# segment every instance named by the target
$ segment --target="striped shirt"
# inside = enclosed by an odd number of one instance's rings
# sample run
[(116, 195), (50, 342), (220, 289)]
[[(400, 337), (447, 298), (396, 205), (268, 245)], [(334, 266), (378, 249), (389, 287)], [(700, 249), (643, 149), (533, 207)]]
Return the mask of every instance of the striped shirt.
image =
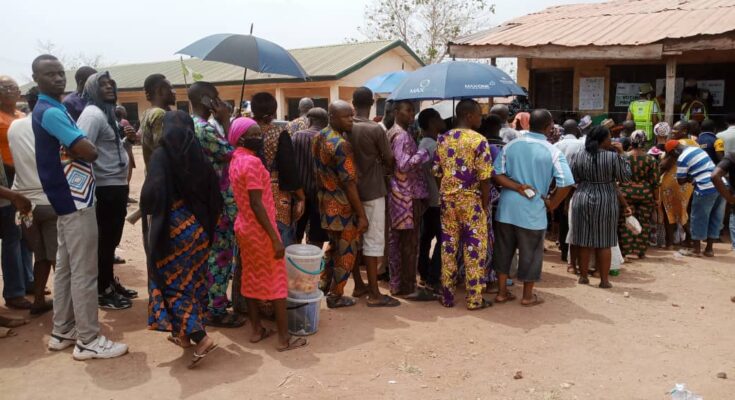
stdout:
[(684, 179), (691, 177), (694, 182), (695, 188), (695, 192), (702, 195), (717, 193), (717, 191), (711, 180), (711, 175), (715, 167), (709, 156), (705, 151), (698, 147), (686, 147), (677, 160), (677, 179)]

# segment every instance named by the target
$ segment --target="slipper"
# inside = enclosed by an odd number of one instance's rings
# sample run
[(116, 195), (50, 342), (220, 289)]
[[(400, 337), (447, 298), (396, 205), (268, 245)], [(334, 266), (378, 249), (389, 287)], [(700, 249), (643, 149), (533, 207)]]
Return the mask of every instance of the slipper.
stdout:
[(478, 306), (474, 308), (468, 308), (469, 311), (476, 311), (485, 309), (490, 307), (493, 305), (492, 302), (488, 301), (483, 298), (481, 304)]
[(246, 322), (246, 318), (240, 315), (232, 313), (228, 313), (221, 316), (216, 316), (212, 317), (208, 325), (211, 326), (223, 328), (238, 328), (244, 326)]
[(364, 297), (364, 296), (369, 294), (369, 289), (367, 288), (362, 289), (364, 290), (360, 290), (354, 289), (351, 297), (358, 298)]
[(349, 307), (356, 305), (356, 300), (350, 297), (344, 296), (340, 296), (338, 297), (334, 296), (327, 299), (327, 306), (331, 309)]
[(578, 280), (578, 284), (589, 284), (589, 278), (587, 277), (580, 277)]
[(704, 251), (703, 254), (706, 257), (713, 257), (715, 256), (713, 251)]
[(5, 305), (9, 308), (15, 309), (28, 310), (32, 308), (32, 303), (24, 297), (15, 297), (17, 298), (6, 299)]
[(436, 299), (436, 295), (432, 292), (430, 292), (423, 288), (418, 288), (415, 292), (408, 295), (403, 298), (409, 301), (433, 301)]
[(308, 342), (305, 338), (291, 336), (286, 346), (287, 347), (278, 347), (277, 350), (279, 352), (283, 352), (288, 351), (307, 346)]
[(372, 302), (368, 299), (367, 306), (368, 307), (395, 307), (400, 306), (400, 301), (392, 297), (387, 295), (383, 295), (380, 300), (376, 302)]
[(23, 319), (13, 318), (3, 317), (5, 316), (0, 316), (0, 326), (3, 326), (8, 328), (12, 328), (19, 327), (28, 323), (30, 321)]
[(539, 305), (544, 303), (545, 301), (544, 299), (539, 297), (535, 292), (533, 295), (534, 300), (532, 302), (528, 303), (522, 303), (521, 301), (521, 305), (524, 307), (531, 307)]
[(200, 362), (210, 353), (214, 350), (219, 346), (215, 343), (214, 343), (211, 345), (201, 354), (194, 352), (193, 355), (191, 362), (188, 367), (190, 369), (194, 368)]
[(259, 334), (259, 338), (255, 340), (249, 339), (250, 343), (258, 343), (273, 335), (276, 331), (263, 327), (262, 326)]
[(188, 343), (184, 343), (180, 338), (172, 335), (169, 335), (167, 338), (168, 341), (182, 348), (189, 348), (193, 346), (190, 341)]
[(48, 300), (43, 303), (43, 304), (39, 306), (33, 305), (30, 310), (30, 314), (35, 316), (43, 314), (49, 311), (53, 310), (53, 302), (52, 300)]
[(0, 338), (5, 338), (15, 336), (18, 334), (10, 328), (0, 327)]
[(495, 297), (495, 303), (502, 304), (516, 300), (516, 296), (511, 292), (507, 290), (505, 297), (501, 299), (499, 295)]

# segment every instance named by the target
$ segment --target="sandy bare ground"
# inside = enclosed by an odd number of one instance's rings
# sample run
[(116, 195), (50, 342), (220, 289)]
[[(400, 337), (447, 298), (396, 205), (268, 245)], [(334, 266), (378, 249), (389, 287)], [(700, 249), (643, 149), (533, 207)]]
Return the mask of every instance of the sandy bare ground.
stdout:
[[(115, 270), (124, 283), (143, 294), (131, 310), (99, 312), (103, 333), (129, 344), (131, 354), (115, 360), (80, 362), (72, 360), (71, 349), (60, 353), (48, 352), (45, 347), (51, 327), (51, 314), (31, 320), (16, 337), (0, 340), (0, 399), (208, 399), (215, 398), (284, 399), (669, 399), (665, 392), (678, 382), (684, 382), (706, 399), (735, 399), (735, 348), (733, 341), (735, 304), (729, 300), (735, 293), (735, 256), (725, 244), (716, 246), (716, 259), (675, 259), (670, 252), (652, 251), (649, 259), (625, 265), (622, 276), (611, 279), (616, 288), (606, 291), (590, 286), (578, 286), (574, 277), (566, 273), (557, 252), (547, 252), (542, 283), (537, 287), (547, 303), (529, 310), (516, 303), (497, 305), (484, 311), (468, 312), (462, 307), (446, 309), (436, 304), (405, 304), (395, 309), (368, 309), (363, 302), (347, 310), (327, 310), (323, 304), (319, 334), (310, 338), (310, 347), (287, 353), (276, 353), (274, 337), (256, 346), (248, 342), (249, 327), (234, 330), (210, 329), (221, 348), (210, 355), (196, 371), (185, 368), (192, 354), (165, 341), (165, 334), (146, 330), (147, 304), (145, 266), (138, 226), (126, 226), (121, 253), (129, 262)], [(142, 169), (137, 169), (132, 190), (137, 194), (142, 183)], [(0, 312), (23, 316), (27, 314), (0, 308)], [(728, 373), (730, 380), (718, 379), (718, 372)], [(515, 371), (522, 371), (523, 379), (513, 379)]]

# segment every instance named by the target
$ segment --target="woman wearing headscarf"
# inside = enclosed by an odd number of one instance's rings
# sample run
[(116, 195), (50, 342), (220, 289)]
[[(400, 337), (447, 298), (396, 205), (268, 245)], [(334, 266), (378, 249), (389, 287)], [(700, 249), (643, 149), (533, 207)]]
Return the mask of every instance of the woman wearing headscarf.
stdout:
[(273, 331), (263, 327), (260, 320), (259, 301), (272, 301), (279, 337), (277, 349), (281, 352), (305, 346), (308, 342), (302, 338), (294, 338), (289, 335), (286, 302), (288, 284), (284, 256), (285, 249), (281, 239), (276, 221), (276, 208), (271, 183), (271, 176), (259, 156), (264, 144), (262, 129), (254, 119), (239, 117), (230, 125), (229, 142), (235, 149), (229, 168), (229, 174), (236, 203), (239, 211), (234, 224), (235, 234), (239, 246), (242, 264), (240, 292), (246, 298), (252, 327), (251, 343), (257, 343), (272, 335)]
[(163, 132), (160, 144), (151, 157), (146, 178), (142, 189), (140, 202), (141, 210), (150, 221), (150, 229), (146, 238), (150, 251), (148, 256), (149, 304), (148, 327), (152, 330), (171, 332), (170, 341), (184, 348), (192, 346), (192, 340), (196, 347), (190, 368), (194, 366), (217, 346), (207, 334), (205, 328), (208, 301), (207, 264), (211, 239), (223, 208), (223, 200), (219, 190), (218, 178), (213, 168), (204, 155), (194, 135), (194, 125), (190, 116), (182, 111), (166, 112), (164, 117)]
[(594, 252), (596, 268), (600, 273), (600, 288), (611, 288), (609, 281), (609, 272), (611, 264), (611, 248), (618, 244), (617, 225), (621, 207), (615, 182), (627, 182), (630, 177), (630, 165), (624, 156), (621, 143), (612, 143), (609, 129), (597, 125), (587, 136), (584, 149), (572, 160), (571, 169), (578, 186), (572, 198), (570, 214), (574, 222), (571, 228), (569, 244), (579, 246), (580, 284), (589, 284), (588, 274), (590, 258)]
[(632, 211), (634, 216), (642, 226), (642, 231), (637, 235), (633, 233), (626, 227), (624, 218), (620, 219), (618, 230), (621, 251), (624, 256), (635, 255), (643, 259), (648, 248), (652, 217), (656, 205), (659, 201), (658, 186), (658, 166), (656, 160), (646, 153), (646, 132), (642, 130), (635, 130), (631, 136), (631, 149), (627, 154), (631, 169), (631, 181), (620, 183), (619, 187)]
[[(693, 192), (693, 187), (691, 183), (679, 184), (676, 177), (676, 158), (667, 156), (665, 152), (665, 144), (672, 130), (668, 123), (663, 122), (656, 125), (654, 128), (657, 140), (656, 148), (660, 150), (660, 159), (659, 168), (661, 176), (660, 180), (658, 210), (659, 220), (663, 225), (665, 233), (665, 248), (668, 250), (672, 249), (675, 241), (675, 232), (680, 231), (679, 227), (683, 227), (687, 225), (689, 216), (687, 210), (689, 201)], [(653, 149), (648, 153), (652, 154)]]

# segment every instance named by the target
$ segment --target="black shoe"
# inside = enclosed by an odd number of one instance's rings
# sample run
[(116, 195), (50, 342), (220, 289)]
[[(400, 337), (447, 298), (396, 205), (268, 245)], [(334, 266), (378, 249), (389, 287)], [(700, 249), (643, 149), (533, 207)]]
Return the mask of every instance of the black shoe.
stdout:
[(118, 277), (115, 277), (112, 285), (115, 292), (127, 299), (133, 299), (138, 297), (138, 292), (134, 290), (125, 288), (120, 282)]
[(129, 308), (132, 306), (132, 303), (127, 299), (115, 292), (113, 286), (110, 286), (105, 292), (105, 293), (98, 296), (98, 303), (99, 307), (103, 309), (116, 310), (121, 310)]

